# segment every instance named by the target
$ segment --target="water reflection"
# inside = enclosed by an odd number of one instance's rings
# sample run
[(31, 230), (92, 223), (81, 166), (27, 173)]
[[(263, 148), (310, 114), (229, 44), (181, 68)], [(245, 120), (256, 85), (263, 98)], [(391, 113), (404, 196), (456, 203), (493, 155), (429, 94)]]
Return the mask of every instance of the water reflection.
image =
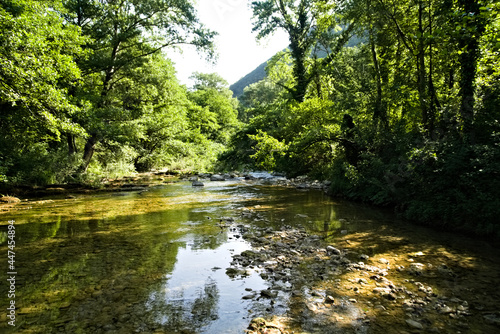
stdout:
[(219, 290), (215, 280), (208, 278), (202, 288), (196, 287), (194, 292), (191, 296), (190, 286), (183, 286), (172, 289), (165, 289), (161, 292), (151, 294), (150, 299), (146, 304), (146, 309), (150, 312), (157, 315), (155, 320), (165, 328), (173, 331), (188, 330), (193, 332), (207, 326), (210, 322), (218, 319), (217, 307), (219, 300)]
[(249, 305), (240, 299), (246, 289), (260, 290), (266, 285), (258, 275), (251, 275), (244, 278), (232, 279), (225, 274), (225, 268), (229, 266), (233, 254), (237, 254), (250, 248), (246, 242), (234, 240), (226, 243), (215, 249), (194, 249), (191, 243), (179, 249), (177, 256), (177, 262), (172, 272), (167, 275), (164, 283), (160, 284), (150, 295), (146, 304), (149, 312), (154, 315), (154, 322), (168, 332), (183, 330), (187, 332), (208, 333), (232, 333), (240, 331), (247, 325), (246, 314)]
[[(170, 332), (180, 330), (209, 333), (238, 331), (246, 326), (246, 318), (250, 303), (240, 300), (245, 288), (264, 289), (264, 281), (257, 275), (233, 280), (225, 274), (225, 268), (229, 266), (231, 255), (249, 248), (235, 228), (220, 228), (217, 218), (235, 214), (232, 210), (242, 197), (240, 192), (233, 184), (200, 191), (187, 184), (178, 184), (171, 187), (154, 189), (144, 194), (130, 193), (123, 196), (105, 195), (82, 197), (75, 200), (54, 200), (32, 205), (32, 209), (16, 211), (1, 215), (2, 222), (14, 219), (16, 223), (16, 261), (18, 273), (18, 290), (16, 294), (18, 311), (17, 332), (44, 333), (94, 333), (117, 332), (130, 333), (138, 330), (148, 332), (159, 331)], [(2, 284), (0, 300), (3, 306), (6, 301), (6, 287)], [(3, 312), (0, 330), (8, 330), (5, 316)], [(6, 238), (1, 238), (1, 252), (6, 253)], [(4, 224), (0, 229), (4, 236), (7, 228)]]

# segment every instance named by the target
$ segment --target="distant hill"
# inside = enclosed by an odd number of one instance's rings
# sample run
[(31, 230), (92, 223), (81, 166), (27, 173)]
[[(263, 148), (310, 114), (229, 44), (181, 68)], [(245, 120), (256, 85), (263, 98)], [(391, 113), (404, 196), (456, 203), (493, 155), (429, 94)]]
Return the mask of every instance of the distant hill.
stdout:
[(230, 86), (230, 90), (233, 90), (234, 97), (239, 98), (243, 93), (244, 88), (251, 84), (259, 81), (264, 79), (266, 75), (265, 68), (269, 60), (267, 60), (261, 64), (251, 72), (246, 75), (242, 78)]
[[(267, 65), (267, 62), (271, 59), (268, 59), (252, 71), (236, 82), (229, 87), (232, 92), (234, 97), (239, 98), (243, 94), (244, 88), (251, 84), (259, 81), (264, 79), (266, 75), (265, 69)], [(346, 46), (348, 47), (352, 47), (357, 45), (363, 42), (363, 40), (357, 36), (352, 36)], [(326, 57), (326, 51), (319, 51), (317, 54), (318, 58)]]

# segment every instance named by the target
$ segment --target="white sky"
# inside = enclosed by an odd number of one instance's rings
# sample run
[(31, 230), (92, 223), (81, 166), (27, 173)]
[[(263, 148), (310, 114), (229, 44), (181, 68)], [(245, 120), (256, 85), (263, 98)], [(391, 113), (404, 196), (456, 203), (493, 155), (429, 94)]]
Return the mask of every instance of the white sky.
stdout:
[(192, 85), (188, 78), (194, 72), (210, 73), (215, 72), (232, 84), (253, 70), (259, 65), (287, 46), (289, 41), (285, 32), (278, 31), (272, 36), (258, 42), (252, 32), (250, 0), (198, 0), (196, 5), (200, 21), (209, 28), (219, 33), (216, 39), (216, 45), (219, 56), (215, 67), (207, 62), (202, 55), (197, 54), (193, 47), (187, 46), (182, 47), (183, 53), (169, 51), (166, 55), (176, 63), (177, 76), (182, 84)]

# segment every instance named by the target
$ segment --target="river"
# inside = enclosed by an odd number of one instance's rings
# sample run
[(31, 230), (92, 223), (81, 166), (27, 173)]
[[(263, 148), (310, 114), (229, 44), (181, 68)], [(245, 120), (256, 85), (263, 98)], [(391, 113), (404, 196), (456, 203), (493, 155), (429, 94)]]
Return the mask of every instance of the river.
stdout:
[[(399, 220), (387, 212), (356, 204), (334, 200), (319, 190), (299, 190), (240, 179), (216, 182), (206, 181), (204, 187), (194, 187), (187, 181), (165, 183), (163, 179), (154, 179), (149, 189), (120, 192), (54, 196), (49, 199), (25, 201), (0, 214), (0, 253), (3, 257), (2, 278), (14, 277), (15, 284), (1, 284), (0, 301), (4, 311), (14, 302), (16, 311), (1, 312), (0, 332), (11, 333), (243, 333), (253, 319), (261, 317), (268, 321), (263, 326), (271, 333), (451, 333), (495, 333), (500, 331), (500, 265), (498, 248), (486, 242), (415, 226)], [(8, 240), (15, 240), (14, 256), (8, 269)], [(9, 225), (14, 225), (15, 234), (9, 232)], [(8, 296), (14, 287), (16, 296)]]

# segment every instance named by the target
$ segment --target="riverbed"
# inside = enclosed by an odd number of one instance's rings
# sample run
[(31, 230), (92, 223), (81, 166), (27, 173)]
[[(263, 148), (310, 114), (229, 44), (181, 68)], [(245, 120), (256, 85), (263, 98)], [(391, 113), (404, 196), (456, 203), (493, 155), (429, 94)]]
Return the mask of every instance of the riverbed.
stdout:
[[(279, 333), (495, 333), (500, 332), (500, 265), (498, 248), (488, 242), (411, 225), (384, 211), (361, 205), (332, 199), (319, 189), (295, 189), (257, 180), (204, 181), (204, 187), (193, 187), (189, 180), (150, 179), (150, 187), (110, 193), (63, 195), (17, 203), (0, 215), (0, 252), (4, 259), (3, 274), (15, 271), (15, 298), (9, 298), (9, 286), (2, 284), (0, 299), (3, 310), (15, 300), (15, 327), (9, 325), (8, 312), (1, 312), (0, 331), (8, 333), (241, 333), (245, 331)], [(9, 224), (12, 220), (15, 230), (15, 264), (10, 270), (7, 266)], [(262, 318), (260, 325), (249, 326), (255, 318)]]

